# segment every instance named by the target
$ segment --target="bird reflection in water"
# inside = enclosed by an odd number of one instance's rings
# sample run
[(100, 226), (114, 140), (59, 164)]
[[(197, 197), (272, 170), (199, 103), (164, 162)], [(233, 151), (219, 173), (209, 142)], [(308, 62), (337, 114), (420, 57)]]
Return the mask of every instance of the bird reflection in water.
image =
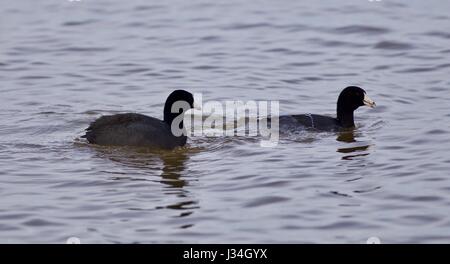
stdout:
[(188, 157), (186, 153), (181, 151), (170, 151), (172, 152), (162, 153), (160, 157), (163, 163), (163, 166), (161, 176), (161, 183), (162, 183), (168, 186), (168, 188), (182, 189), (187, 185), (187, 181), (180, 176), (185, 169), (185, 162), (187, 161)]
[(352, 160), (358, 157), (361, 157), (366, 156), (370, 154), (369, 152), (359, 153), (368, 150), (370, 146), (371, 145), (366, 142), (362, 141), (357, 141), (355, 138), (355, 130), (348, 130), (346, 131), (340, 132), (336, 140), (340, 142), (342, 142), (350, 144), (350, 146), (342, 148), (338, 148), (337, 151), (338, 152), (346, 154), (354, 153), (356, 152), (357, 154), (345, 155), (341, 158), (344, 160)]
[[(182, 201), (162, 206), (161, 205), (155, 206), (155, 209), (168, 209), (181, 211), (175, 217), (184, 217), (192, 214), (194, 210), (199, 208), (198, 203), (192, 196), (192, 194), (185, 188), (190, 184), (185, 175), (186, 167), (186, 163), (189, 158), (195, 151), (191, 149), (184, 147), (169, 151), (158, 151), (142, 148), (120, 147), (109, 147), (95, 146), (94, 148), (97, 152), (99, 157), (107, 158), (121, 165), (137, 171), (138, 175), (142, 175), (145, 177), (133, 177), (125, 176), (115, 177), (111, 179), (118, 180), (145, 181), (156, 181), (148, 176), (155, 175), (155, 172), (161, 171), (159, 182), (165, 186), (163, 194), (170, 196), (175, 196)], [(187, 228), (193, 225), (184, 225), (179, 228)], [(115, 171), (110, 173), (118, 174)]]
[[(185, 165), (188, 158), (189, 153), (183, 148), (175, 151), (166, 152), (160, 155), (163, 162), (163, 167), (161, 175), (161, 183), (166, 184), (168, 189), (166, 194), (171, 194), (176, 195), (181, 198), (189, 198), (189, 191), (185, 188), (189, 183), (182, 177), (182, 173), (186, 170)], [(199, 208), (198, 202), (191, 199), (189, 199), (170, 205), (166, 206), (166, 208), (177, 210), (184, 210), (180, 213), (179, 217), (184, 217), (190, 215), (195, 211), (192, 210)], [(186, 225), (181, 228), (186, 228), (191, 227), (191, 225)]]

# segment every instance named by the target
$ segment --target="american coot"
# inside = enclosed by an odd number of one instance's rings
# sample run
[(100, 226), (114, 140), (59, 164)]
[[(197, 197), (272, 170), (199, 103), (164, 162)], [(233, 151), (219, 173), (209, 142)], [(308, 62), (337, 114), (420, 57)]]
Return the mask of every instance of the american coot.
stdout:
[[(165, 103), (164, 110), (164, 120), (160, 120), (156, 118), (134, 113), (129, 113), (103, 116), (92, 122), (86, 130), (86, 134), (82, 137), (87, 139), (89, 143), (103, 145), (147, 147), (165, 149), (172, 149), (176, 147), (185, 145), (187, 139), (183, 124), (184, 112), (193, 107), (194, 101), (192, 94), (183, 90), (176, 90), (169, 95)], [(174, 129), (171, 129), (174, 121)]]
[(312, 114), (292, 115), (280, 116), (279, 119), (280, 129), (284, 130), (289, 129), (297, 129), (300, 127), (313, 128), (319, 130), (329, 131), (338, 130), (349, 128), (353, 128), (355, 126), (354, 121), (354, 111), (359, 107), (365, 105), (372, 108), (376, 105), (375, 102), (370, 99), (362, 88), (355, 86), (350, 86), (343, 89), (338, 98), (337, 105), (337, 116), (336, 118), (320, 115)]

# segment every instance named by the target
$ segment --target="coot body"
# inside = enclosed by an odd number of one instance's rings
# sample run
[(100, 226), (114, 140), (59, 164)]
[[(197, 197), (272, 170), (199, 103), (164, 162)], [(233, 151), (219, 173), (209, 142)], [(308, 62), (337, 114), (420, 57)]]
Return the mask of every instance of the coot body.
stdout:
[(338, 98), (337, 105), (337, 114), (335, 118), (327, 116), (314, 114), (285, 115), (279, 117), (280, 130), (298, 130), (304, 128), (313, 128), (322, 131), (333, 131), (352, 128), (355, 128), (354, 117), (354, 111), (361, 106), (367, 105), (372, 108), (376, 105), (374, 101), (369, 98), (367, 94), (362, 88), (355, 86), (349, 86), (342, 90)]
[(166, 101), (164, 108), (164, 119), (160, 120), (156, 118), (135, 113), (128, 113), (103, 116), (92, 122), (86, 130), (86, 134), (82, 137), (87, 139), (89, 143), (101, 145), (147, 147), (165, 149), (171, 149), (185, 145), (187, 139), (183, 123), (184, 112), (193, 107), (194, 102), (192, 94), (183, 90), (176, 90), (170, 94)]

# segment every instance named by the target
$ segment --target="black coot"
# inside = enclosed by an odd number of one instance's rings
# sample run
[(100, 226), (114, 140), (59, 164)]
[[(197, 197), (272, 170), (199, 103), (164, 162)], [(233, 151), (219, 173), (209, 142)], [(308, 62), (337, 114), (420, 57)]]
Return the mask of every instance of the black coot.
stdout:
[[(134, 113), (129, 113), (103, 116), (92, 122), (86, 130), (86, 134), (82, 137), (87, 139), (89, 143), (101, 145), (128, 146), (147, 147), (165, 149), (171, 149), (185, 145), (187, 139), (183, 123), (184, 112), (193, 107), (194, 101), (192, 94), (183, 90), (176, 90), (169, 95), (165, 103), (164, 110), (164, 120), (160, 120), (156, 118)], [(171, 123), (176, 122), (173, 129)]]
[(365, 105), (372, 108), (375, 106), (375, 102), (371, 100), (362, 88), (355, 86), (350, 86), (343, 89), (338, 98), (337, 105), (337, 114), (336, 118), (320, 115), (312, 114), (290, 115), (280, 116), (279, 122), (281, 130), (293, 129), (297, 129), (300, 127), (313, 128), (319, 130), (330, 131), (348, 128), (352, 128), (355, 126), (354, 121), (354, 111), (359, 107)]

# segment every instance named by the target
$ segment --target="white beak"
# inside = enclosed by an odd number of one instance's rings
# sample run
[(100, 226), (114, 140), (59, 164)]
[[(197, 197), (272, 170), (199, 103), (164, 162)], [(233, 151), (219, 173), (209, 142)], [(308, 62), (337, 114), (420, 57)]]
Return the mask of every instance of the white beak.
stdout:
[(365, 94), (364, 99), (363, 98), (364, 105), (368, 106), (372, 108), (376, 106), (376, 103)]

